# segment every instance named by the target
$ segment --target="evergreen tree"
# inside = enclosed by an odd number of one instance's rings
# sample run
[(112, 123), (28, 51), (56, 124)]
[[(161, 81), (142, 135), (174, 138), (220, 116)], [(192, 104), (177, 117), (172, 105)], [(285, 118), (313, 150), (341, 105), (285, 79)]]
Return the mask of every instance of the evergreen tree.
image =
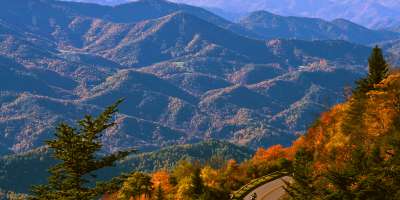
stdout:
[(163, 190), (161, 186), (161, 184), (159, 184), (156, 190), (154, 198), (156, 200), (165, 200), (165, 195)]
[(350, 106), (346, 114), (346, 119), (341, 128), (346, 133), (352, 136), (355, 142), (359, 142), (366, 135), (360, 130), (363, 130), (363, 113), (365, 109), (365, 102), (367, 97), (366, 93), (374, 87), (374, 84), (378, 84), (388, 76), (388, 72), (389, 68), (387, 63), (384, 58), (382, 51), (377, 45), (373, 50), (370, 56), (368, 61), (369, 65), (369, 70), (367, 78), (360, 79), (357, 83), (357, 87), (354, 93), (353, 97), (350, 101)]
[[(346, 164), (344, 167), (329, 170), (323, 177), (328, 181), (326, 183), (330, 185), (330, 189), (325, 189), (326, 195), (321, 199), (342, 199), (346, 200), (359, 199), (369, 199), (374, 200), (391, 199), (398, 189), (391, 190), (393, 183), (390, 177), (391, 172), (384, 170), (388, 169), (386, 161), (380, 156), (380, 146), (374, 146), (371, 152), (367, 152), (364, 148), (360, 146), (352, 152), (352, 157)], [(393, 169), (393, 165), (388, 168)]]
[(359, 147), (352, 152), (352, 158), (347, 162), (345, 167), (338, 169), (334, 164), (331, 168), (324, 176), (329, 184), (331, 184), (333, 189), (327, 190), (326, 193), (325, 199), (339, 199), (350, 200), (356, 198), (356, 190), (354, 186), (357, 185), (357, 176), (364, 172), (367, 165), (367, 160), (366, 155), (363, 149)]
[(194, 196), (196, 200), (197, 199), (203, 194), (204, 190), (204, 185), (203, 181), (201, 177), (201, 170), (198, 166), (193, 173), (191, 177), (192, 187), (191, 189), (193, 194), (193, 198)]
[(82, 120), (78, 121), (78, 128), (74, 128), (64, 123), (62, 123), (56, 128), (55, 139), (46, 142), (49, 147), (53, 152), (53, 156), (61, 162), (49, 170), (50, 174), (47, 185), (33, 186), (31, 200), (89, 200), (94, 199), (105, 193), (110, 189), (108, 184), (104, 183), (94, 183), (96, 177), (94, 172), (105, 167), (111, 166), (117, 161), (127, 156), (131, 151), (121, 151), (111, 155), (100, 157), (98, 152), (103, 147), (100, 139), (105, 130), (115, 125), (115, 122), (110, 122), (113, 116), (117, 111), (117, 107), (123, 101), (121, 100), (107, 108), (98, 117), (94, 118), (88, 115)]
[(378, 46), (375, 46), (368, 60), (368, 64), (369, 68), (368, 77), (362, 79), (357, 82), (357, 87), (356, 92), (360, 92), (364, 93), (372, 89), (374, 84), (378, 84), (388, 76), (389, 66), (385, 59), (384, 58), (382, 51)]
[(294, 179), (293, 183), (285, 182), (287, 186), (283, 189), (285, 189), (292, 199), (299, 200), (305, 200), (312, 199), (315, 194), (315, 189), (313, 186), (313, 171), (312, 167), (313, 161), (313, 157), (312, 152), (305, 149), (301, 149), (296, 152), (295, 158), (293, 162), (292, 173), (292, 178)]
[(369, 65), (368, 83), (371, 84), (375, 84), (379, 83), (383, 80), (388, 76), (389, 66), (385, 60), (381, 49), (377, 46), (374, 47), (372, 53), (368, 61)]
[(349, 106), (344, 113), (344, 120), (340, 127), (342, 132), (345, 133), (351, 137), (353, 142), (357, 143), (364, 140), (365, 134), (364, 130), (363, 132), (365, 126), (364, 121), (364, 114), (366, 107), (367, 96), (365, 92), (358, 92), (353, 95), (353, 98), (349, 100)]

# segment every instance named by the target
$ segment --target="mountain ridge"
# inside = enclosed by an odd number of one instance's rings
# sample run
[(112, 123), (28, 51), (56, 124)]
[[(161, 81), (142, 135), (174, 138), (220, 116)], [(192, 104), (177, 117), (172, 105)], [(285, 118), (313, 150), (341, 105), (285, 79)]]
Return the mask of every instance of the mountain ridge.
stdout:
[(278, 38), (292, 38), (305, 40), (328, 39), (332, 39), (345, 40), (357, 43), (366, 44), (373, 44), (380, 41), (393, 40), (400, 37), (400, 35), (395, 33), (382, 31), (375, 31), (366, 28), (344, 19), (336, 19), (332, 21), (327, 21), (317, 18), (295, 17), (287, 17), (281, 16), (265, 11), (255, 11), (240, 20), (239, 24), (251, 31), (256, 33), (265, 39)]
[[(342, 89), (345, 83), (330, 86), (313, 79), (289, 79), (299, 73), (318, 78), (322, 72), (340, 80), (342, 68), (349, 73), (348, 81), (357, 80), (361, 72), (365, 72), (366, 60), (371, 48), (342, 41), (307, 41), (288, 39), (257, 40), (236, 33), (186, 12), (172, 12), (159, 18), (130, 23), (116, 23), (103, 16), (111, 7), (87, 4), (50, 1), (24, 0), (17, 3), (9, 1), (2, 1), (0, 19), (5, 26), (0, 26), (1, 40), (0, 65), (29, 82), (30, 86), (17, 87), (13, 79), (0, 79), (2, 89), (0, 111), (0, 134), (1, 154), (23, 152), (42, 145), (45, 140), (52, 137), (55, 125), (61, 122), (72, 123), (86, 114), (96, 115), (102, 109), (120, 98), (126, 98), (117, 117), (118, 125), (104, 135), (105, 152), (112, 152), (133, 146), (143, 150), (156, 149), (177, 144), (193, 143), (212, 138), (216, 138), (255, 148), (259, 146), (269, 146), (276, 143), (288, 144), (316, 117), (313, 112), (321, 111), (323, 107), (311, 112), (308, 105), (321, 104), (323, 100), (318, 95), (334, 98), (329, 104), (343, 100)], [(291, 99), (289, 94), (276, 92), (280, 88), (296, 92), (296, 98)], [(28, 12), (16, 22), (13, 16), (21, 15), (20, 8)], [(271, 81), (277, 77), (281, 77), (282, 81)], [(46, 14), (37, 16), (41, 11)], [(349, 70), (354, 67), (359, 71)]]
[(347, 1), (337, 0), (324, 0), (320, 1), (306, 0), (297, 1), (299, 0), (260, 0), (252, 1), (232, 0), (228, 1), (224, 0), (215, 1), (207, 0), (175, 0), (173, 2), (186, 3), (198, 6), (211, 7), (216, 7), (225, 10), (242, 13), (245, 12), (252, 12), (258, 10), (264, 10), (287, 16), (292, 16), (313, 17), (322, 18), (326, 20), (332, 20), (338, 18), (344, 18), (373, 29), (385, 29), (394, 27), (398, 27), (400, 23), (398, 10), (400, 6), (399, 2), (395, 0), (372, 0), (368, 1), (362, 0)]

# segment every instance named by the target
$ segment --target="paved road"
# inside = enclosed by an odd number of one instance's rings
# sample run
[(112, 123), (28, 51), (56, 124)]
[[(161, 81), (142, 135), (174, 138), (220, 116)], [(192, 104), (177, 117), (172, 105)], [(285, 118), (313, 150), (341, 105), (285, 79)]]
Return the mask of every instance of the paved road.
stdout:
[(292, 179), (291, 178), (287, 176), (282, 178), (281, 178), (267, 183), (257, 188), (250, 193), (246, 196), (245, 196), (244, 200), (251, 200), (251, 196), (255, 193), (257, 194), (257, 200), (279, 200), (286, 193), (284, 189), (282, 188), (286, 185), (285, 184), (282, 179), (286, 181), (290, 181)]

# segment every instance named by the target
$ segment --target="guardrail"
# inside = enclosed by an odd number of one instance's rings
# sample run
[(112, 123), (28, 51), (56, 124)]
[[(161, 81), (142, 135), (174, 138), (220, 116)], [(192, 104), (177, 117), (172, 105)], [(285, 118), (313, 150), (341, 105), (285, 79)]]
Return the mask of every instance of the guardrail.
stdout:
[(231, 200), (241, 200), (252, 191), (261, 186), (267, 183), (283, 177), (288, 175), (290, 173), (286, 172), (275, 172), (265, 176), (255, 179), (250, 182), (231, 194)]

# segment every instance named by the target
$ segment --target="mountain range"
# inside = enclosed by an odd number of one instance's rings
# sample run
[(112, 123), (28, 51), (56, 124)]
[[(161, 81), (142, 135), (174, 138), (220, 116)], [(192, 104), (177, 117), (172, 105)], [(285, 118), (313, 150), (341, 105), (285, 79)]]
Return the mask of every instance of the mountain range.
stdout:
[(346, 19), (351, 21), (374, 29), (391, 28), (400, 26), (400, 12), (397, 11), (400, 9), (400, 2), (396, 0), (253, 0), (251, 1), (235, 0), (173, 0), (176, 2), (192, 4), (194, 5), (208, 7), (215, 7), (235, 13), (243, 13), (264, 10), (278, 14), (288, 16), (297, 16), (321, 18), (327, 20), (332, 20), (340, 18)]
[[(400, 14), (398, 11), (400, 8), (400, 3), (396, 0), (309, 0), (254, 0), (250, 1), (238, 0), (172, 0), (173, 2), (189, 4), (204, 7), (219, 13), (230, 19), (239, 19), (248, 13), (263, 10), (286, 16), (294, 16), (320, 18), (327, 20), (332, 20), (341, 18), (375, 29), (389, 28), (390, 29), (400, 28)], [(115, 5), (130, 2), (135, 0), (74, 0), (76, 1), (98, 3), (109, 5)]]
[[(332, 36), (304, 34), (305, 29), (279, 39), (266, 36), (278, 30), (273, 28), (263, 33), (269, 27), (259, 26), (257, 18), (234, 23), (201, 8), (158, 0), (145, 0), (117, 6), (110, 6), (49, 0), (5, 0), (0, 3), (0, 154), (24, 152), (43, 145), (45, 140), (51, 138), (58, 123), (62, 121), (72, 123), (88, 114), (96, 114), (119, 98), (125, 98), (116, 119), (119, 125), (108, 131), (102, 139), (105, 145), (103, 150), (109, 152), (128, 147), (135, 147), (141, 150), (151, 150), (175, 144), (193, 143), (211, 139), (220, 139), (252, 147), (267, 146), (278, 143), (287, 145), (308, 127), (320, 113), (331, 105), (342, 101), (345, 97), (344, 88), (351, 85), (365, 73), (367, 59), (371, 48), (357, 43), (382, 42), (388, 45), (396, 41), (390, 33), (370, 30), (351, 23), (316, 21), (334, 27), (343, 32)], [(348, 41), (334, 39), (347, 33), (351, 36), (354, 30), (366, 34), (365, 39), (345, 37)], [(389, 55), (396, 58), (396, 45), (390, 45)], [(293, 18), (283, 18), (282, 27), (288, 28), (285, 23)], [(298, 24), (309, 20), (300, 18)], [(312, 28), (315, 22), (311, 20)]]
[(393, 40), (399, 37), (398, 33), (387, 31), (378, 31), (369, 29), (344, 19), (336, 19), (332, 21), (327, 21), (317, 18), (293, 17), (286, 17), (277, 15), (264, 11), (256, 11), (241, 19), (238, 23), (243, 27), (252, 32), (257, 34), (261, 39), (284, 38), (290, 38), (306, 40), (319, 40), (323, 39), (325, 40), (329, 39), (344, 40), (362, 44), (374, 44), (380, 41), (388, 41)]

